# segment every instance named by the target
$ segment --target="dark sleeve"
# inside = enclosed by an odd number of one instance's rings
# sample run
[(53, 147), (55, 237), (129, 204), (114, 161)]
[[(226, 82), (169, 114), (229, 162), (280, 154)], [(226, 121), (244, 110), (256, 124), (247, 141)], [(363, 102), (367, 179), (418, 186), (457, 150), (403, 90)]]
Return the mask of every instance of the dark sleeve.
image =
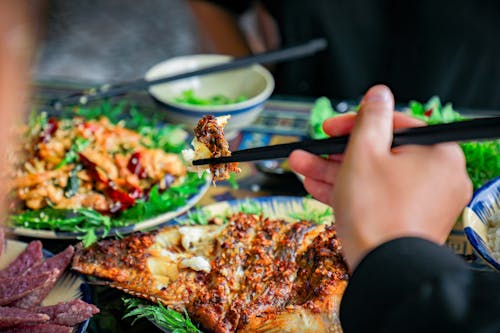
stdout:
[(472, 271), (464, 262), (447, 248), (419, 238), (400, 238), (383, 244), (366, 256), (353, 273), (342, 300), (340, 311), (340, 318), (345, 333), (355, 332), (500, 332), (500, 274), (492, 271)]
[(243, 14), (246, 10), (248, 10), (253, 3), (255, 1), (251, 0), (196, 0), (199, 1), (203, 1), (207, 2), (212, 3), (224, 9), (228, 10), (234, 14), (239, 15)]

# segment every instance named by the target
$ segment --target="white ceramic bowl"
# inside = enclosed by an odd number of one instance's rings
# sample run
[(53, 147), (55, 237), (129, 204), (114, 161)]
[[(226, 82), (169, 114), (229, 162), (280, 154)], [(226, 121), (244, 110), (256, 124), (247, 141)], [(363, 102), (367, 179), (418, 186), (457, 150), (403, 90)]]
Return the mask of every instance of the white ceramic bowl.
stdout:
[[(232, 116), (225, 129), (225, 137), (231, 140), (240, 130), (254, 121), (262, 110), (265, 102), (270, 96), (274, 89), (274, 80), (272, 74), (265, 68), (259, 64), (244, 68), (200, 76), (196, 76), (150, 87), (149, 92), (156, 101), (163, 105), (167, 113), (167, 117), (170, 122), (185, 125), (189, 132), (203, 115), (212, 114), (216, 116), (227, 115)], [(157, 64), (150, 68), (145, 75), (145, 79), (149, 80), (195, 70), (216, 64), (230, 61), (231, 57), (223, 55), (207, 54), (199, 54), (176, 57)], [(202, 98), (209, 98), (215, 95), (223, 95), (230, 98), (236, 98), (243, 95), (247, 98), (245, 101), (233, 104), (210, 106), (212, 105), (193, 105), (174, 101), (181, 96), (185, 90), (192, 90), (195, 96)]]
[[(492, 267), (500, 272), (500, 251), (498, 243), (496, 251), (491, 243), (491, 234), (495, 228), (498, 230), (495, 238), (500, 242), (500, 177), (497, 177), (481, 187), (474, 194), (473, 198), (465, 209), (462, 216), (464, 227), (464, 231), (469, 241), (477, 253)], [(490, 240), (487, 238), (490, 233)]]

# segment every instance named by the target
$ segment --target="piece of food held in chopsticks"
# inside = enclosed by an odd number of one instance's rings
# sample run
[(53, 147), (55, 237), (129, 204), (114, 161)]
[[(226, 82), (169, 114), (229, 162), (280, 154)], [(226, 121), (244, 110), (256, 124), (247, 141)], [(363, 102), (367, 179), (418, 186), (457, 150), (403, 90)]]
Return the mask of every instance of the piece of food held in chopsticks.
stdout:
[[(222, 116), (216, 117), (212, 115), (205, 115), (199, 120), (197, 125), (194, 129), (194, 138), (191, 143), (194, 149), (187, 149), (182, 152), (184, 159), (191, 164), (193, 160), (209, 158), (214, 158), (227, 156), (231, 156), (229, 149), (229, 145), (224, 135), (224, 128), (231, 116)], [(238, 168), (238, 163), (223, 163), (206, 166), (191, 166), (189, 169), (200, 173), (208, 169), (212, 175), (213, 181), (229, 179), (231, 173), (238, 173), (242, 171)]]
[(342, 257), (334, 226), (303, 220), (288, 221), (249, 213), (237, 212), (227, 216), (227, 223), (219, 225), (216, 217), (205, 225), (168, 227), (151, 233), (137, 233), (119, 240), (104, 240), (87, 248), (77, 247), (72, 269), (109, 281), (109, 285), (136, 296), (148, 299), (156, 304), (161, 303), (169, 309), (188, 313), (192, 320), (205, 332), (229, 333), (234, 332), (299, 332), (304, 333), (341, 332), (338, 314), (339, 304), (348, 280), (347, 269)]

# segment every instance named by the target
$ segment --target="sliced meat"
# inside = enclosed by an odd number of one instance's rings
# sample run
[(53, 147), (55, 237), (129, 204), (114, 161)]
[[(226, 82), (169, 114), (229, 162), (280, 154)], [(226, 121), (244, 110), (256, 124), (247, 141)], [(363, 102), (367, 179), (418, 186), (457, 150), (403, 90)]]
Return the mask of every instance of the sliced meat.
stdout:
[(86, 320), (93, 316), (95, 314), (99, 313), (99, 309), (95, 306), (78, 299), (76, 299), (69, 302), (62, 302), (55, 305), (40, 307), (33, 308), (33, 311), (47, 315), (50, 317), (50, 323), (55, 324), (66, 326), (73, 326)]
[(20, 324), (33, 323), (40, 323), (45, 322), (49, 320), (49, 315), (41, 313), (36, 313), (28, 310), (10, 307), (0, 307), (0, 329), (15, 326)]
[[(42, 262), (43, 257), (42, 248), (42, 243), (39, 241), (31, 241), (28, 245), (23, 252), (16, 257), (7, 267), (0, 271), (0, 279), (13, 277), (17, 278), (21, 275), (25, 273), (28, 269)], [(3, 249), (3, 245), (0, 245)]]
[(0, 305), (8, 304), (20, 299), (30, 293), (43, 287), (49, 280), (54, 279), (54, 272), (46, 272), (33, 278), (27, 278), (25, 277), (21, 278), (17, 277), (4, 279), (0, 280)]
[(48, 280), (42, 287), (32, 291), (32, 292), (22, 298), (11, 304), (13, 306), (23, 308), (30, 308), (39, 305), (48, 294), (55, 284), (57, 280), (62, 274), (70, 262), (74, 253), (74, 249), (72, 246), (68, 246), (65, 250), (52, 257), (47, 259), (41, 264), (32, 268), (26, 273), (26, 277), (33, 277), (46, 272), (53, 272), (53, 278)]

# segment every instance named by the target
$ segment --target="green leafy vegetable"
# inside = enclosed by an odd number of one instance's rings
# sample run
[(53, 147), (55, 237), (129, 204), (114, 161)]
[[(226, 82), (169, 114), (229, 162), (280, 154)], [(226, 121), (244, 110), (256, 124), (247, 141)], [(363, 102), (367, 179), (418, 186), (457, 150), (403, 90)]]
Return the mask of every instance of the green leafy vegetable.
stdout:
[(248, 98), (242, 95), (238, 96), (235, 98), (231, 98), (220, 94), (212, 96), (208, 98), (203, 98), (196, 96), (193, 90), (184, 90), (181, 96), (174, 98), (175, 102), (187, 104), (198, 105), (223, 105), (239, 103), (247, 100)]
[(323, 130), (322, 125), (325, 120), (336, 115), (341, 114), (334, 110), (329, 99), (326, 97), (321, 97), (316, 100), (312, 109), (311, 110), (309, 119), (310, 131), (311, 137), (315, 139), (321, 139), (329, 137)]
[(123, 301), (126, 307), (127, 314), (125, 314), (123, 318), (128, 318), (135, 317), (132, 323), (133, 325), (139, 318), (146, 318), (152, 321), (162, 328), (173, 333), (203, 333), (192, 323), (186, 311), (183, 314), (165, 307), (162, 304), (154, 305), (138, 299), (125, 299), (124, 297)]
[[(500, 175), (500, 140), (494, 140), (490, 141), (470, 142), (460, 143), (466, 159), (466, 166), (468, 174), (473, 184), (474, 189), (477, 189), (488, 181)], [(442, 106), (440, 99), (435, 96), (430, 99), (425, 105), (415, 101), (409, 102), (409, 110), (410, 114), (430, 124), (447, 123), (466, 119), (454, 110), (451, 103)]]

